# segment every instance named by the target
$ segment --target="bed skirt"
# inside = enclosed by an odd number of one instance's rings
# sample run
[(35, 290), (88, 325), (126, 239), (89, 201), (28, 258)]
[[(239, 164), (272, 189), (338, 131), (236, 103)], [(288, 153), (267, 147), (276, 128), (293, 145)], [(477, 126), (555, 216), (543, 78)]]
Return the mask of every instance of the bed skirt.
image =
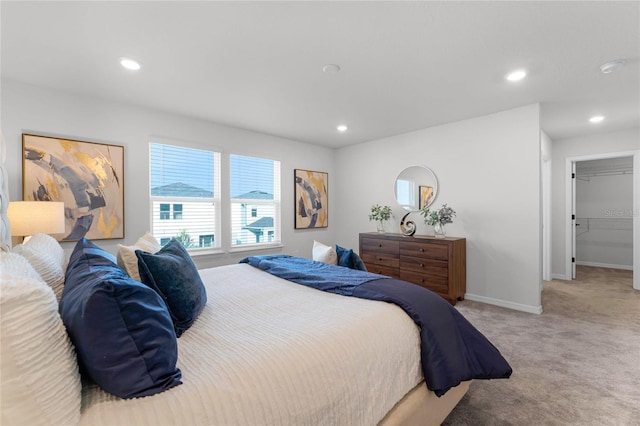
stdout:
[(441, 424), (466, 393), (469, 389), (470, 381), (466, 381), (449, 390), (446, 394), (441, 397), (437, 397), (433, 392), (428, 390), (423, 381), (406, 394), (379, 423), (378, 426), (397, 426), (406, 425), (437, 426)]

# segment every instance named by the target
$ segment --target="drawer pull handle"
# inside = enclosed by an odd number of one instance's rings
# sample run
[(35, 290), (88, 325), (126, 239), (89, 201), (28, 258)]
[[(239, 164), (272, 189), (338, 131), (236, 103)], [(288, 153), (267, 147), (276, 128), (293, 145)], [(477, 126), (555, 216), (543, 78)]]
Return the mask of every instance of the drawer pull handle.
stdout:
[(422, 268), (426, 267), (425, 266), (425, 265), (421, 263), (420, 266)]
[(426, 281), (424, 279), (420, 279), (420, 282), (423, 283)]
[(420, 248), (419, 250), (420, 252), (424, 252), (424, 248)]
[(382, 257), (378, 257), (377, 260), (381, 261), (384, 259)]
[(380, 249), (382, 246), (383, 248), (383, 244), (379, 244)]

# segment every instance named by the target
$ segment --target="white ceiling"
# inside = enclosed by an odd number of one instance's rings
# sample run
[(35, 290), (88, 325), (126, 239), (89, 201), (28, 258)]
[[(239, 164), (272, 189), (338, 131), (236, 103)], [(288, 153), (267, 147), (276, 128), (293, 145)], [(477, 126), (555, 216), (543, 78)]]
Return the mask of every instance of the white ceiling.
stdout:
[[(339, 147), (540, 102), (542, 127), (553, 140), (640, 126), (640, 1), (566, 2), (537, 1), (525, 2), (359, 2), (206, 2), (158, 1), (130, 2), (1, 2), (1, 77), (89, 96), (134, 104), (330, 147)], [(620, 58), (627, 59), (627, 67), (608, 75), (599, 72), (601, 63)], [(142, 61), (143, 69), (135, 74), (122, 68), (117, 61), (120, 56), (130, 56)], [(529, 76), (515, 85), (502, 79), (513, 68), (527, 68)], [(335, 75), (321, 72), (325, 64), (338, 64), (343, 70)], [(587, 121), (593, 114), (605, 115), (607, 120), (596, 126)], [(350, 129), (341, 135), (335, 129), (342, 122)]]

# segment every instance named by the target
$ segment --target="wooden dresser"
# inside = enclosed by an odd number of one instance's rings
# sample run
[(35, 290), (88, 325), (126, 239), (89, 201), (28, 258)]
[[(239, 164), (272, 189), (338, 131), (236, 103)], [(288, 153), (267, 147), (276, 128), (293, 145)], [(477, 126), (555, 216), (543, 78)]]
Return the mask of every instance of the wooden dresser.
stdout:
[(410, 282), (427, 288), (437, 293), (454, 305), (457, 300), (463, 300), (466, 290), (466, 239), (448, 237), (441, 239), (429, 236), (417, 236), (407, 237), (400, 234), (380, 233), (361, 233), (359, 237), (359, 253), (369, 272), (380, 274)]

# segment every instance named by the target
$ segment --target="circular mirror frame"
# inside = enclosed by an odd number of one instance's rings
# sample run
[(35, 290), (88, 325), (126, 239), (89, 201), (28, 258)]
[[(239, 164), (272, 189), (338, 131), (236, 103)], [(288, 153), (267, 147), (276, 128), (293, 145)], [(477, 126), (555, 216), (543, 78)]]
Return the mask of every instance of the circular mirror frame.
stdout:
[[(399, 173), (394, 183), (394, 193), (397, 203), (407, 212), (403, 217), (400, 224), (401, 233), (405, 236), (413, 236), (416, 231), (416, 226), (414, 222), (406, 218), (413, 212), (419, 212), (421, 208), (430, 206), (435, 200), (438, 190), (438, 182), (435, 173), (429, 168), (425, 166), (409, 166)], [(404, 179), (407, 183), (407, 198), (414, 203), (412, 207), (406, 203), (402, 203), (398, 194), (399, 182)], [(407, 177), (402, 180), (401, 177)], [(418, 183), (416, 189), (416, 182), (420, 182)]]
[[(394, 193), (396, 201), (403, 209), (409, 212), (418, 212), (424, 205), (429, 206), (435, 201), (438, 191), (438, 182), (435, 173), (429, 168), (425, 166), (409, 166), (401, 171), (396, 178), (394, 185)], [(413, 200), (416, 204), (412, 207), (406, 203), (402, 203), (398, 195), (398, 184), (403, 176), (405, 181), (413, 183), (413, 191), (418, 191), (413, 193)], [(424, 196), (427, 198), (426, 202), (422, 200)]]

